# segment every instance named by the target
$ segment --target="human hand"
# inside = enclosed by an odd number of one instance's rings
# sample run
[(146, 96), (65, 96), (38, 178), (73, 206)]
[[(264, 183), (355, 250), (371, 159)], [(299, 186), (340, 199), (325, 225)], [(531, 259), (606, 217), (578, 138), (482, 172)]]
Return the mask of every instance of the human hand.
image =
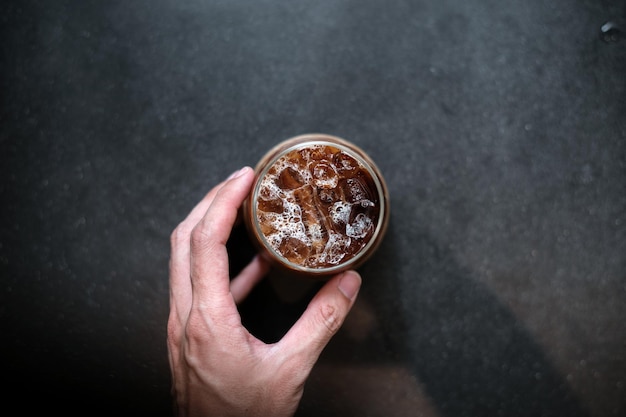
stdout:
[(269, 265), (258, 255), (230, 282), (226, 244), (236, 219), (238, 209), (249, 192), (254, 176), (251, 168), (245, 167), (211, 190), (174, 231), (171, 238), (170, 281), (170, 314), (168, 322), (168, 350), (173, 383), (172, 389), (178, 416), (247, 416), (280, 417), (293, 415), (302, 397), (305, 381), (323, 349), (342, 324), (354, 302), (361, 284), (361, 278), (356, 272), (350, 271), (333, 277), (325, 284), (311, 301), (302, 316), (278, 343), (266, 344), (253, 336), (243, 327), (236, 305), (245, 298), (253, 287), (268, 271)]

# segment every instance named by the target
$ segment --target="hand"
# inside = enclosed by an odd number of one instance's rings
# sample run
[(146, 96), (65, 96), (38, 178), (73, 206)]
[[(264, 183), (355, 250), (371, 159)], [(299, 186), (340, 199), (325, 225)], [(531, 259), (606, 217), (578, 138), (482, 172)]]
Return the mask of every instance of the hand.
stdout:
[(280, 341), (273, 344), (266, 344), (250, 334), (242, 325), (236, 304), (244, 299), (257, 282), (265, 275), (269, 267), (263, 258), (256, 256), (238, 276), (229, 281), (228, 256), (225, 245), (236, 219), (238, 209), (249, 192), (254, 175), (252, 170), (246, 166), (210, 191), (173, 233), (171, 239), (170, 284), (170, 314), (168, 324), (168, 350), (173, 382), (172, 390), (179, 416), (254, 416), (273, 417), (290, 416), (294, 414), (302, 396), (305, 381), (323, 349), (340, 327), (353, 304), (361, 284), (361, 278), (356, 272), (351, 271), (335, 276), (324, 285), (312, 300), (304, 313)]

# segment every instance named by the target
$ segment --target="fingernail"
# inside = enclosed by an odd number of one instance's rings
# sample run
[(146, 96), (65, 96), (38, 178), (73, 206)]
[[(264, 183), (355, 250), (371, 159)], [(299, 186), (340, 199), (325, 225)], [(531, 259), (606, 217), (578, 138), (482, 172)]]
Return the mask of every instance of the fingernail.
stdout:
[(246, 172), (249, 167), (244, 167), (234, 172), (226, 179), (227, 181), (233, 179), (237, 178), (241, 176)]
[(349, 299), (352, 300), (357, 294), (360, 288), (361, 284), (361, 278), (359, 274), (353, 271), (345, 272), (340, 280), (338, 287), (341, 292)]

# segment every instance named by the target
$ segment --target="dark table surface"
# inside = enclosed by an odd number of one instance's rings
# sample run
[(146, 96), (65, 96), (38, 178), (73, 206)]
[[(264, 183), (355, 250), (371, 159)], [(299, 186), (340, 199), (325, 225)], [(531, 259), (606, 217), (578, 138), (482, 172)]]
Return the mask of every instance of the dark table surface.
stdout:
[[(624, 1), (459, 1), (269, 1), (147, 1), (4, 1), (0, 7), (0, 139), (1, 163), (0, 308), (5, 405), (19, 402), (25, 413), (59, 411), (67, 415), (170, 415), (170, 379), (165, 341), (168, 310), (169, 234), (209, 188), (240, 166), (253, 165), (273, 144), (300, 133), (321, 132), (342, 136), (364, 148), (378, 164), (389, 185), (392, 203), (391, 225), (381, 248), (362, 268), (363, 288), (353, 311), (321, 357), (308, 382), (298, 416), (626, 416), (626, 39), (621, 38), (626, 9)], [(271, 274), (240, 308), (246, 326), (264, 341), (279, 339), (300, 313), (319, 284)], [(243, 266), (254, 252), (244, 230), (237, 228), (229, 244), (233, 271)], [(616, 26), (603, 37), (600, 30), (606, 21)]]

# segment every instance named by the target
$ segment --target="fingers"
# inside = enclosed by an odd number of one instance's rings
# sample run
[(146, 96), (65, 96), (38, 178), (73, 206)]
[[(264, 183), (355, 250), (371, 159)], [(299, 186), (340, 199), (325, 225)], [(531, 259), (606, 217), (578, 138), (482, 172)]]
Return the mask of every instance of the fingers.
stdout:
[[(179, 345), (185, 322), (189, 314), (192, 297), (190, 274), (190, 238), (193, 228), (200, 220), (209, 207), (218, 191), (225, 184), (222, 182), (210, 190), (171, 234), (171, 251), (169, 264), (170, 312), (167, 328), (167, 337), (170, 368), (173, 370), (178, 368), (179, 350)], [(177, 375), (173, 373), (171, 378), (176, 379)]]
[(230, 296), (228, 262), (228, 258), (225, 245), (229, 237), (237, 216), (238, 209), (249, 192), (253, 178), (253, 172), (251, 168), (245, 167), (239, 171), (220, 188), (205, 214), (194, 228), (191, 234), (191, 246), (190, 250), (191, 268), (190, 272), (193, 290), (193, 304), (201, 308), (209, 306), (222, 307), (225, 302), (233, 304), (233, 300)]
[(328, 342), (341, 326), (350, 309), (353, 305), (361, 285), (361, 277), (356, 271), (349, 271), (334, 277), (324, 285), (309, 304), (305, 312), (278, 344), (286, 351), (300, 351), (304, 356), (304, 365), (311, 368)]
[(248, 295), (252, 289), (267, 273), (269, 269), (269, 263), (261, 256), (257, 255), (253, 259), (240, 273), (239, 275), (230, 282), (230, 291), (236, 304), (241, 303)]
[(175, 320), (179, 320), (188, 314), (191, 303), (190, 258), (190, 238), (193, 229), (205, 214), (220, 188), (224, 185), (224, 181), (211, 189), (182, 222), (176, 227), (171, 236), (171, 251), (169, 268), (170, 292), (171, 319)]

